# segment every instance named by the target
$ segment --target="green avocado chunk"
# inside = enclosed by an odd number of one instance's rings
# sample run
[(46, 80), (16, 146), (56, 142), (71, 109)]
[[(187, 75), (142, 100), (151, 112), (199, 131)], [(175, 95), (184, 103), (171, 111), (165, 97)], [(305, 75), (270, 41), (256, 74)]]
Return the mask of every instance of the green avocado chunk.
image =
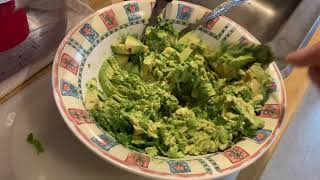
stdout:
[(218, 48), (214, 48), (204, 42), (194, 33), (190, 33), (178, 40), (178, 32), (173, 26), (173, 21), (160, 19), (158, 24), (154, 27), (147, 27), (145, 44), (130, 34), (120, 43), (111, 44), (111, 48), (114, 54), (104, 61), (99, 71), (98, 78), (94, 78), (87, 82), (85, 94), (85, 106), (97, 123), (101, 127), (120, 143), (131, 149), (154, 156), (163, 156), (171, 158), (182, 158), (186, 156), (195, 156), (222, 151), (232, 146), (243, 138), (254, 136), (257, 130), (264, 127), (264, 121), (258, 115), (269, 96), (272, 79), (265, 69), (273, 59), (272, 53), (267, 47), (260, 45), (223, 44)]
[(125, 54), (127, 55), (132, 54), (136, 54), (145, 53), (149, 51), (147, 46), (144, 45), (141, 41), (134, 37), (129, 35), (126, 39), (124, 43), (125, 44), (118, 43), (120, 44), (113, 44), (112, 43), (111, 48), (114, 53), (121, 54)]

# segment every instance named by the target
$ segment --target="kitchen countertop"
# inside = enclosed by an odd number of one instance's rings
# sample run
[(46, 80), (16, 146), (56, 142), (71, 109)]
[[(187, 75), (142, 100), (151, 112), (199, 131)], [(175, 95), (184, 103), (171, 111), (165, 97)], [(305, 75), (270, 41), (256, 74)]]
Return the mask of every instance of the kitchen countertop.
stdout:
[[(292, 73), (285, 81), (288, 102), (287, 107), (287, 111), (284, 123), (280, 133), (272, 147), (257, 161), (252, 165), (241, 171), (238, 180), (249, 180), (259, 179), (266, 165), (271, 158), (274, 151), (279, 143), (281, 138), (291, 122), (292, 118), (304, 97), (304, 95), (310, 84), (307, 74), (307, 70), (304, 68), (294, 68)], [(277, 38), (280, 42), (285, 44), (293, 49), (297, 47), (304, 37), (310, 28), (316, 17), (318, 16), (320, 7), (320, 2), (315, 2), (318, 0), (304, 0), (290, 19), (285, 27)], [(21, 96), (20, 93), (24, 92), (24, 89), (33, 86), (33, 82), (42, 81), (45, 85), (49, 85), (50, 78), (48, 78), (48, 74), (51, 69), (50, 65), (38, 73), (26, 82), (3, 98), (0, 99), (0, 114), (4, 117), (11, 111), (7, 109), (7, 104), (15, 104), (9, 101), (16, 101), (17, 97), (15, 96)], [(71, 132), (65, 135), (67, 136), (71, 136)], [(98, 159), (91, 156), (89, 157), (92, 159)], [(58, 116), (57, 115), (56, 120), (60, 120)], [(105, 165), (99, 161), (100, 165)], [(13, 109), (12, 111), (17, 111), (17, 109)], [(52, 105), (51, 98), (50, 105)], [(75, 140), (73, 136), (71, 139)], [(307, 7), (309, 11), (306, 11)], [(1, 152), (0, 154), (0, 160), (1, 158)], [(111, 168), (109, 164), (108, 168)]]
[(285, 179), (292, 180), (318, 180), (320, 176), (319, 166), (320, 168), (320, 156), (317, 155), (320, 153), (319, 145), (320, 147), (320, 138), (319, 134), (320, 124), (320, 97), (319, 88), (312, 84), (306, 93), (305, 97), (291, 121), (290, 125), (283, 136), (277, 148), (272, 155), (272, 157), (265, 168), (259, 180), (281, 180)]

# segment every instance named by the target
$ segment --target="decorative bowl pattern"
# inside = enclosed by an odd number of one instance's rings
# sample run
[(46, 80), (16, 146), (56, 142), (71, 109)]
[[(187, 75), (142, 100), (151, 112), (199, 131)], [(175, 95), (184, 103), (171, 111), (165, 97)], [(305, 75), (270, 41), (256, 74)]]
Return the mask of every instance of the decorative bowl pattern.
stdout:
[[(66, 123), (73, 133), (90, 149), (102, 158), (117, 166), (135, 173), (151, 177), (170, 179), (184, 179), (188, 178), (207, 179), (218, 178), (239, 170), (251, 164), (269, 148), (276, 136), (281, 126), (285, 110), (286, 98), (281, 76), (275, 64), (271, 64), (268, 70), (274, 80), (271, 96), (264, 107), (260, 116), (264, 118), (266, 122), (265, 127), (257, 132), (254, 138), (246, 138), (223, 152), (198, 156), (190, 156), (183, 159), (171, 159), (163, 157), (152, 157), (129, 149), (123, 146), (101, 129), (89, 115), (83, 104), (86, 91), (85, 83), (93, 77), (98, 77), (98, 72), (105, 58), (111, 55), (110, 44), (119, 40), (120, 35), (128, 32), (141, 34), (144, 26), (144, 22), (150, 15), (155, 1), (129, 1), (109, 6), (93, 14), (73, 28), (63, 40), (57, 52), (53, 65), (53, 89), (56, 102), (60, 112)], [(225, 17), (220, 17), (197, 29), (197, 33), (203, 41), (215, 47), (219, 46), (221, 42), (260, 43), (252, 35), (231, 20)], [(175, 27), (180, 29), (190, 22), (193, 22), (205, 15), (209, 10), (200, 6), (180, 1), (173, 1), (166, 9), (164, 14), (165, 18), (174, 20)]]

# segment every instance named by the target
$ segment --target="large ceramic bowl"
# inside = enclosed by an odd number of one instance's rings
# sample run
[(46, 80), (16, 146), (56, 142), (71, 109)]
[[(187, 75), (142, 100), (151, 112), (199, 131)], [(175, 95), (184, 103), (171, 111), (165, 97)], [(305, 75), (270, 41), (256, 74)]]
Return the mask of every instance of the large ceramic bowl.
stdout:
[[(71, 30), (62, 42), (56, 54), (53, 66), (53, 89), (56, 102), (62, 116), (70, 129), (86, 146), (103, 159), (119, 167), (134, 173), (150, 177), (170, 179), (211, 179), (221, 177), (244, 168), (256, 160), (269, 148), (276, 136), (281, 126), (285, 110), (286, 98), (281, 76), (275, 64), (271, 64), (268, 70), (274, 81), (273, 91), (260, 116), (265, 119), (265, 127), (259, 130), (254, 138), (247, 138), (239, 142), (223, 152), (198, 156), (191, 156), (181, 159), (171, 159), (163, 157), (152, 157), (129, 149), (120, 144), (107, 133), (102, 130), (89, 115), (83, 104), (87, 81), (94, 77), (98, 77), (98, 72), (105, 58), (111, 55), (110, 43), (119, 41), (119, 36), (128, 32), (141, 34), (145, 21), (150, 15), (155, 1), (129, 1), (109, 6), (91, 15)], [(231, 20), (225, 17), (221, 17), (196, 30), (202, 40), (212, 46), (217, 47), (223, 42), (249, 42), (260, 43), (251, 34)], [(193, 22), (206, 14), (209, 10), (200, 6), (180, 1), (173, 1), (165, 10), (165, 19), (173, 19), (175, 27), (180, 29), (190, 22)]]

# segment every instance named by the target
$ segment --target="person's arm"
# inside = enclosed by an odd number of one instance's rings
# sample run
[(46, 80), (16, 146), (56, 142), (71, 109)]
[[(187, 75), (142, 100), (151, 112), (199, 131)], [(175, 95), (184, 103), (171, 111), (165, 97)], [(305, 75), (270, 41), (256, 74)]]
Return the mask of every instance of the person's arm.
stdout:
[(309, 66), (309, 74), (311, 79), (320, 87), (320, 43), (318, 43), (313, 46), (309, 48), (300, 49), (296, 51), (289, 54), (286, 60), (287, 62), (297, 66)]

